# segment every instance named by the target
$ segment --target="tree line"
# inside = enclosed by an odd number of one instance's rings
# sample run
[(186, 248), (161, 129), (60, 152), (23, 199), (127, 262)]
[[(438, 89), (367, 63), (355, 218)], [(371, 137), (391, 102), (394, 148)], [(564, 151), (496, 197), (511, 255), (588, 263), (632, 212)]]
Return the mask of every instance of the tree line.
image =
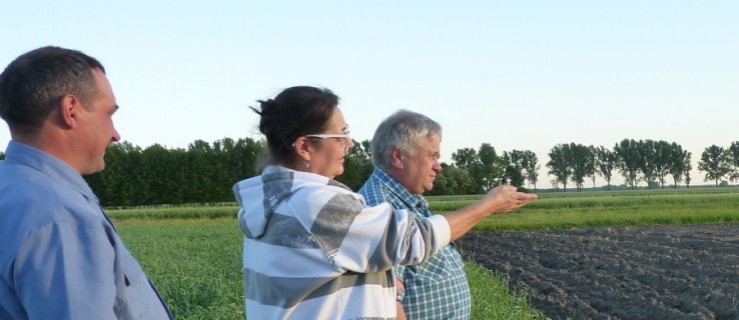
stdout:
[[(595, 188), (595, 181), (598, 175), (606, 180), (608, 189), (611, 189), (611, 180), (617, 170), (622, 175), (627, 185), (634, 189), (641, 182), (645, 182), (649, 188), (664, 187), (670, 180), (675, 188), (684, 181), (688, 189), (692, 180), (690, 173), (692, 169), (691, 153), (675, 142), (644, 140), (624, 139), (609, 149), (602, 146), (596, 147), (573, 143), (555, 145), (548, 154), (550, 159), (546, 164), (549, 169), (548, 173), (556, 178), (551, 182), (555, 187), (561, 184), (566, 192), (567, 182), (572, 182), (578, 190), (582, 189), (586, 178), (591, 178)], [(720, 182), (727, 178), (731, 181), (739, 180), (739, 141), (735, 141), (727, 148), (715, 145), (706, 148), (702, 154), (698, 166), (699, 171), (705, 172), (705, 180), (714, 180), (717, 187)]]
[(142, 149), (127, 142), (116, 143), (107, 149), (105, 155), (106, 168), (101, 172), (84, 177), (104, 206), (133, 206), (171, 204), (232, 202), (234, 198), (231, 189), (234, 183), (242, 179), (256, 175), (257, 163), (264, 146), (262, 141), (247, 138), (235, 140), (227, 138), (210, 143), (199, 139), (188, 145), (187, 149), (180, 148), (168, 149), (158, 144)]
[[(257, 175), (265, 160), (265, 141), (248, 138), (238, 139), (225, 138), (211, 143), (198, 139), (185, 148), (165, 148), (157, 143), (144, 149), (127, 142), (115, 143), (105, 151), (105, 171), (84, 177), (105, 206), (130, 206), (197, 203), (233, 202), (232, 186), (237, 181)], [(567, 191), (567, 185), (574, 185), (577, 190), (583, 189), (586, 179), (591, 179), (594, 187), (597, 176), (606, 180), (608, 190), (615, 174), (620, 173), (627, 185), (632, 188), (643, 182), (650, 188), (664, 187), (669, 184), (676, 187), (684, 182), (686, 187), (691, 186), (691, 154), (675, 142), (625, 139), (610, 148), (590, 146), (575, 143), (557, 144), (548, 152), (549, 160), (546, 165), (553, 186)], [(443, 170), (437, 175), (431, 195), (479, 194), (499, 184), (510, 184), (524, 189), (527, 185), (536, 191), (540, 166), (536, 154), (528, 150), (512, 150), (499, 153), (488, 143), (482, 143), (478, 149), (462, 148), (452, 153), (452, 164), (441, 163)], [(716, 184), (739, 180), (739, 141), (735, 141), (727, 148), (713, 145), (704, 149), (697, 168)], [(336, 179), (357, 191), (372, 172), (370, 141), (365, 140), (357, 143), (346, 153), (344, 174)], [(0, 151), (0, 161), (5, 155)]]

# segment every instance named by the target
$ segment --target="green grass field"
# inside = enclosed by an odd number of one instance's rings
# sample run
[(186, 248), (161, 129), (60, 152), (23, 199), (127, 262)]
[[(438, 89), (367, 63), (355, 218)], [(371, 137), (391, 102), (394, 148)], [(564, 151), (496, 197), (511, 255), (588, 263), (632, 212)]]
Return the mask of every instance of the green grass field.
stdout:
[[(475, 230), (498, 230), (552, 228), (597, 226), (614, 226), (656, 224), (681, 224), (739, 221), (739, 188), (721, 188), (717, 189), (670, 189), (600, 192), (568, 192), (540, 194), (537, 200), (513, 213), (491, 216), (476, 226)], [(442, 213), (455, 210), (482, 197), (478, 196), (450, 196), (431, 198), (430, 205), (433, 212)]]
[(145, 220), (135, 219), (116, 222), (119, 232), (130, 250), (140, 262), (143, 268), (157, 287), (173, 313), (177, 319), (244, 319), (243, 287), (241, 268), (241, 247), (243, 235), (235, 218), (220, 219), (187, 219)]
[[(108, 210), (128, 247), (139, 260), (144, 269), (161, 292), (177, 319), (244, 319), (241, 253), (242, 235), (235, 217), (237, 210), (236, 206), (199, 206), (195, 207)], [(476, 226), (476, 230), (525, 229), (617, 225), (720, 222), (739, 221), (739, 188), (716, 189), (642, 190), (633, 191), (547, 193), (525, 208), (513, 213), (491, 216)], [(544, 319), (529, 304), (528, 297), (523, 294), (509, 291), (505, 277), (468, 263), (466, 266), (473, 296), (473, 319)], [(478, 200), (479, 196), (464, 196), (428, 197), (433, 212), (438, 213), (451, 211)]]

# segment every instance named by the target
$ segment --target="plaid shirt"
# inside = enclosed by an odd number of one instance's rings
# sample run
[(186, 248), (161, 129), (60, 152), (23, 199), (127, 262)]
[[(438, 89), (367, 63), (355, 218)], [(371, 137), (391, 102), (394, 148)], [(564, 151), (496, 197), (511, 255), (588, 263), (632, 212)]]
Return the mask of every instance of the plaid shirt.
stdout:
[[(463, 260), (452, 243), (442, 249), (435, 255), (425, 262), (417, 265), (400, 267), (396, 268), (396, 274), (403, 279), (405, 291), (402, 301), (404, 310), (409, 319), (469, 319), (471, 310), (471, 296), (465, 273)], [(373, 206), (384, 202), (388, 202), (397, 209), (407, 209), (418, 219), (422, 219), (431, 215), (428, 203), (421, 195), (413, 195), (399, 183), (382, 170), (375, 168), (373, 173), (359, 191), (365, 198), (368, 205)]]

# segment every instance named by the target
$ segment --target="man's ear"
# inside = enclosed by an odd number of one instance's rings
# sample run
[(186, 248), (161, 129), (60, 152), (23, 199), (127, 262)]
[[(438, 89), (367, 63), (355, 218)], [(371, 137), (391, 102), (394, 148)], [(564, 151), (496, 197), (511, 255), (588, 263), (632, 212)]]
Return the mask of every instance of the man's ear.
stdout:
[(404, 155), (402, 151), (395, 147), (392, 147), (390, 151), (390, 165), (396, 168), (401, 170), (404, 168), (403, 159)]
[(62, 97), (57, 107), (59, 112), (59, 115), (61, 122), (70, 128), (75, 128), (78, 124), (78, 118), (80, 110), (83, 106), (82, 107), (81, 102), (75, 95), (67, 95)]
[(299, 137), (294, 141), (292, 145), (299, 157), (308, 162), (311, 160), (311, 156), (310, 145), (307, 137), (303, 136)]

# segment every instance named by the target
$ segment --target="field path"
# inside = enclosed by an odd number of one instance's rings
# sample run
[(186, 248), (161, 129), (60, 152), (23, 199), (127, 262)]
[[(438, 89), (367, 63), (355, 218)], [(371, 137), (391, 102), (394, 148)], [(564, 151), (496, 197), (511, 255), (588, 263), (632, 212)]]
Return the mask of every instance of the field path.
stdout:
[(739, 319), (739, 223), (718, 224), (641, 226), (470, 233), (457, 243), (465, 257), (473, 259), (486, 268), (508, 275), (512, 288), (527, 290), (531, 295), (534, 306), (552, 319), (562, 319), (573, 316), (578, 319)]

